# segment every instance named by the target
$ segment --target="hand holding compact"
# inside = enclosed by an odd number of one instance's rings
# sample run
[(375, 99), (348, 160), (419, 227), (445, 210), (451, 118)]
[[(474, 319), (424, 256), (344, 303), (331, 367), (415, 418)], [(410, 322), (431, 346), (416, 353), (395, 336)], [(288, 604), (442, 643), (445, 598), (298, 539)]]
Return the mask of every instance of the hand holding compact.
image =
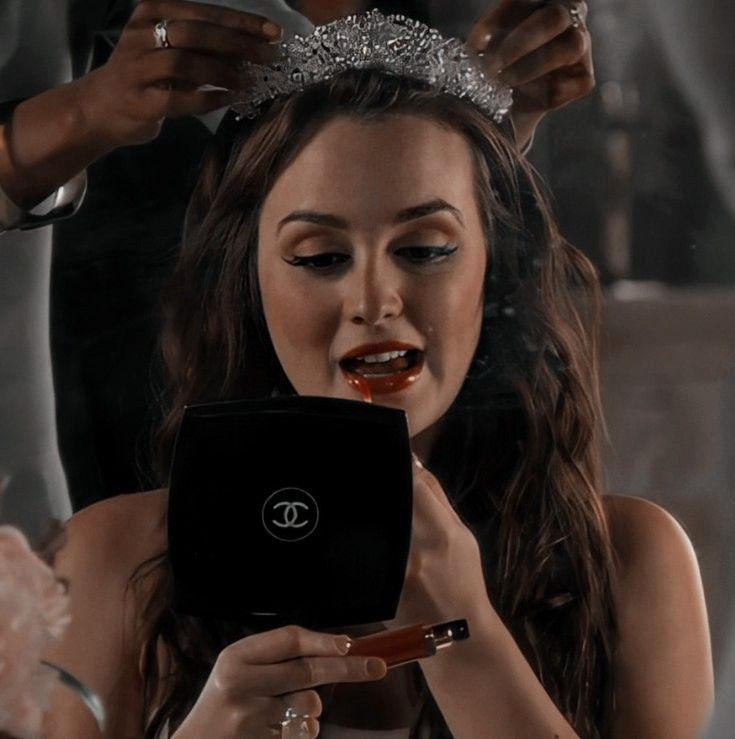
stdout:
[(417, 623), (425, 624), (466, 617), (472, 626), (473, 616), (480, 614), (490, 607), (483, 574), (479, 545), (472, 531), (465, 525), (452, 506), (436, 477), (414, 457), (414, 497), (411, 544), (405, 580), (396, 618), (388, 624), (390, 628)]
[[(201, 114), (223, 107), (231, 101), (233, 93), (244, 84), (239, 70), (244, 62), (267, 63), (276, 59), (277, 47), (273, 44), (282, 36), (280, 27), (262, 16), (186, 0), (140, 0), (108, 62), (84, 77), (80, 103), (86, 124), (111, 147), (144, 143), (156, 137), (165, 118)], [(220, 89), (199, 89), (206, 85)]]
[(292, 716), (297, 717), (288, 723), (297, 723), (299, 736), (317, 737), (319, 731), (318, 717), (322, 711), (322, 703), (318, 693), (313, 688), (320, 685), (344, 682), (364, 682), (382, 678), (386, 672), (385, 662), (381, 659), (347, 655), (349, 638), (308, 630), (294, 624), (246, 637), (226, 647), (219, 655), (205, 686), (193, 708), (171, 739), (199, 739), (206, 736), (222, 739), (257, 739), (282, 736), (282, 722)]

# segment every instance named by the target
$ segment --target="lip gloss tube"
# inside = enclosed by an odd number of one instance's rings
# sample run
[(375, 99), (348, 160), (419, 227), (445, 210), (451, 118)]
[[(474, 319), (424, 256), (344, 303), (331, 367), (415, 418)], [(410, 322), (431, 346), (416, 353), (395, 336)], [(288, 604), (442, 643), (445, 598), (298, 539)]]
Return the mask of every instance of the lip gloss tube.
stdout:
[(379, 657), (385, 661), (388, 668), (399, 666), (420, 659), (435, 655), (439, 649), (446, 648), (456, 641), (466, 640), (470, 636), (468, 624), (465, 618), (428, 626), (419, 624), (352, 639), (347, 655)]

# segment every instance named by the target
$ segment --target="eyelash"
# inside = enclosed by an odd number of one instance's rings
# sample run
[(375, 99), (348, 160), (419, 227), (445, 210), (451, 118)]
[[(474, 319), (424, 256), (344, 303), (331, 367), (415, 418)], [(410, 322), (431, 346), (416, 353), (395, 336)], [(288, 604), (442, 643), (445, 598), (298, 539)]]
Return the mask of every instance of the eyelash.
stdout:
[[(300, 257), (296, 256), (289, 259), (283, 258), (287, 263), (297, 267), (306, 267), (315, 271), (322, 272), (333, 270), (342, 265), (349, 259), (349, 255), (338, 253), (326, 252), (318, 255)], [(401, 247), (395, 253), (420, 251), (428, 254), (428, 258), (408, 258), (413, 264), (435, 264), (445, 260), (458, 250), (456, 245), (446, 245), (444, 246), (423, 246)], [(318, 260), (332, 257), (343, 257), (341, 261), (327, 265), (318, 266)]]

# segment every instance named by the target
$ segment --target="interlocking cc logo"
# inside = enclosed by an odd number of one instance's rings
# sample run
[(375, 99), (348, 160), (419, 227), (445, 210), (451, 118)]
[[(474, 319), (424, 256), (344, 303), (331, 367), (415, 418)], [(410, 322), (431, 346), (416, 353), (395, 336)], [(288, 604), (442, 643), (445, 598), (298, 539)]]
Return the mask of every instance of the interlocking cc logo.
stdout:
[(319, 510), (316, 500), (307, 492), (299, 488), (288, 487), (277, 490), (268, 497), (262, 507), (262, 521), (265, 528), (271, 536), (282, 541), (298, 541), (306, 538), (315, 530), (319, 520)]

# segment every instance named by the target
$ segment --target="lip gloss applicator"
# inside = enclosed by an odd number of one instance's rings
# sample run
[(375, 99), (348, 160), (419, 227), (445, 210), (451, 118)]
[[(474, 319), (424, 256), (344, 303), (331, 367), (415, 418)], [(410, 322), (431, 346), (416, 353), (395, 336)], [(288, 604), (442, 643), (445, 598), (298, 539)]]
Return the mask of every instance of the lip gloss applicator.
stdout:
[(451, 646), (454, 642), (468, 639), (470, 635), (468, 624), (465, 618), (428, 626), (420, 624), (373, 634), (351, 640), (348, 655), (379, 657), (385, 661), (388, 668), (399, 666), (420, 659), (435, 655), (438, 650)]

